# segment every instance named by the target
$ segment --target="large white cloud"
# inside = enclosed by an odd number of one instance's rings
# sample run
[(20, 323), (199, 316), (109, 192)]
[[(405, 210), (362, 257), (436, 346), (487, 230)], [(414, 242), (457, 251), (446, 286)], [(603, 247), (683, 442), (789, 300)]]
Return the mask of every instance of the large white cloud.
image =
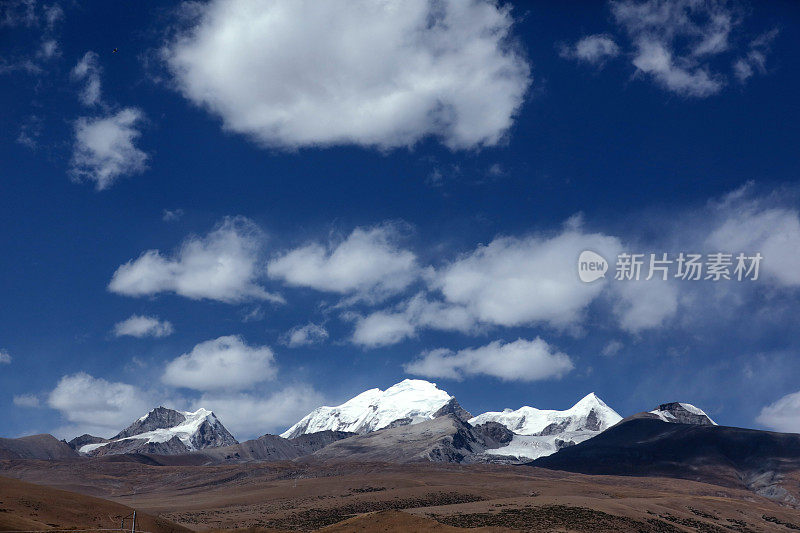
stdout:
[(290, 251), (270, 261), (267, 267), (270, 277), (280, 279), (290, 285), (343, 294), (351, 293), (364, 298), (379, 298), (402, 291), (418, 277), (420, 273), (415, 254), (398, 246), (398, 230), (394, 225), (385, 224), (371, 228), (357, 228), (345, 239), (340, 242), (328, 244), (311, 243)]
[(214, 0), (200, 7), (190, 27), (165, 47), (164, 56), (183, 96), (221, 117), (226, 129), (249, 135), (265, 145), (284, 147), (349, 144), (389, 147), (409, 146), (432, 134), (454, 149), (496, 144), (508, 130), (530, 83), (530, 68), (511, 41), (512, 17), (509, 9), (487, 0), (330, 1), (304, 0)]
[(277, 372), (272, 350), (266, 346), (248, 346), (240, 336), (230, 335), (199, 343), (188, 353), (182, 355), (168, 363), (161, 380), (168, 385), (204, 391), (231, 390), (244, 390), (258, 383), (273, 379)]
[(264, 299), (280, 302), (281, 298), (268, 292), (257, 282), (262, 273), (260, 261), (263, 235), (251, 221), (242, 217), (226, 218), (204, 237), (189, 237), (173, 256), (165, 255), (157, 250), (148, 250), (139, 257), (119, 267), (114, 274), (108, 286), (109, 290), (116, 293), (131, 296), (153, 295), (164, 292), (172, 292), (191, 299), (208, 299), (226, 302), (238, 302), (249, 299)]
[(138, 128), (144, 117), (141, 111), (135, 108), (125, 108), (118, 112), (105, 116), (89, 118), (81, 117), (75, 122), (75, 137), (70, 172), (77, 180), (86, 179), (94, 182), (97, 190), (106, 189), (121, 177), (143, 172), (146, 168), (148, 155), (136, 146), (135, 142), (141, 134)]
[(441, 269), (436, 276), (435, 287), (439, 289), (448, 303), (463, 306), (479, 321), (494, 325), (511, 326), (546, 324), (556, 327), (567, 327), (579, 323), (587, 306), (600, 294), (606, 282), (601, 280), (590, 284), (582, 283), (577, 275), (577, 258), (583, 250), (593, 250), (608, 258), (616, 257), (621, 249), (621, 243), (617, 238), (601, 234), (585, 233), (577, 229), (567, 229), (552, 237), (531, 236), (522, 238), (499, 237), (467, 254)]
[(125, 336), (130, 336), (139, 338), (146, 337), (165, 337), (171, 335), (175, 329), (169, 321), (162, 321), (156, 317), (140, 315), (133, 315), (127, 319), (114, 325), (114, 333), (116, 337)]
[(800, 392), (795, 392), (784, 396), (772, 404), (763, 408), (757, 418), (757, 422), (769, 428), (777, 431), (786, 432), (800, 433)]
[(363, 316), (346, 314), (346, 318), (354, 318), (355, 328), (350, 342), (368, 348), (391, 345), (416, 336), (420, 329), (432, 329), (473, 333), (495, 326), (507, 327), (545, 325), (560, 329), (580, 328), (588, 306), (607, 289), (608, 282), (603, 280), (588, 284), (581, 282), (577, 274), (577, 258), (583, 250), (594, 250), (611, 261), (623, 249), (619, 239), (609, 235), (588, 233), (581, 230), (579, 220), (571, 220), (558, 234), (521, 237), (497, 237), (487, 245), (482, 245), (435, 270), (430, 269), (424, 274), (430, 289), (387, 309), (375, 311)]
[(485, 346), (460, 350), (456, 352), (448, 349), (439, 349), (425, 352), (416, 360), (405, 365), (406, 372), (432, 378), (462, 379), (469, 376), (484, 375), (496, 377), (506, 381), (534, 381), (548, 379), (558, 379), (573, 369), (574, 365), (567, 355), (557, 350), (539, 337), (532, 340), (519, 339), (509, 343), (495, 341)]
[(95, 432), (107, 437), (115, 434), (153, 407), (153, 399), (146, 393), (134, 386), (124, 383), (112, 382), (81, 372), (62, 377), (53, 391), (49, 394), (48, 405), (57, 410), (72, 424), (72, 436), (81, 432)]

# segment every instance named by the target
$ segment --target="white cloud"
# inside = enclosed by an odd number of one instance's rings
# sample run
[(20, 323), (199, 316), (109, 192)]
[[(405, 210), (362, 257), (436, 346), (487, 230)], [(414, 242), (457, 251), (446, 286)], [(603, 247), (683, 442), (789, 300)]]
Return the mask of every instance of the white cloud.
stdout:
[(733, 65), (735, 75), (740, 83), (744, 83), (755, 74), (766, 74), (767, 70), (766, 65), (766, 57), (770, 49), (772, 42), (778, 35), (778, 30), (772, 30), (761, 35), (752, 41), (746, 54), (735, 61)]
[[(744, 11), (735, 4), (720, 0), (611, 0), (609, 4), (613, 18), (619, 29), (626, 34), (630, 45), (629, 50), (619, 50), (620, 39), (609, 35), (591, 35), (583, 38), (574, 46), (562, 48), (562, 57), (573, 58), (599, 65), (606, 59), (624, 53), (629, 56), (638, 76), (651, 79), (668, 91), (687, 97), (703, 98), (720, 92), (727, 83), (727, 76), (719, 67), (719, 59), (733, 53), (733, 43), (738, 40), (737, 32), (743, 19)], [(763, 67), (773, 32), (769, 32), (752, 41), (747, 54), (733, 62), (733, 73), (741, 82), (753, 75), (754, 69), (764, 73)]]
[(466, 307), (430, 300), (423, 292), (395, 306), (394, 310), (374, 312), (364, 317), (355, 316), (356, 326), (350, 342), (368, 348), (390, 345), (415, 336), (418, 329), (426, 328), (467, 333), (473, 332), (479, 329), (476, 318)]
[(58, 41), (54, 39), (46, 39), (43, 40), (37, 53), (37, 57), (40, 59), (47, 60), (60, 56), (61, 54)]
[(617, 354), (624, 346), (621, 342), (616, 340), (612, 340), (604, 346), (601, 352), (602, 356), (611, 357)]
[(615, 283), (612, 290), (615, 298), (614, 307), (614, 312), (622, 329), (631, 333), (637, 333), (662, 326), (666, 321), (675, 316), (678, 310), (679, 298), (679, 291), (674, 283), (656, 277), (648, 281), (641, 279), (637, 281), (620, 281)]
[(520, 339), (509, 343), (495, 341), (483, 347), (463, 349), (457, 352), (447, 349), (438, 349), (423, 353), (417, 360), (405, 365), (405, 370), (409, 373), (431, 378), (447, 378), (459, 380), (469, 376), (484, 375), (496, 377), (506, 381), (533, 381), (549, 379), (558, 379), (573, 369), (574, 365), (567, 355), (558, 351), (539, 337), (533, 340)]
[(755, 421), (765, 426), (776, 431), (785, 432), (800, 433), (800, 392), (796, 392), (787, 395), (781, 398), (774, 403), (763, 408)]
[(40, 405), (40, 401), (38, 396), (31, 394), (24, 394), (22, 395), (17, 395), (13, 396), (13, 404), (19, 407), (34, 408), (38, 408)]
[(6, 0), (0, 4), (0, 26), (16, 27), (17, 26), (33, 26), (38, 24), (38, 17), (36, 13), (36, 3), (31, 0)]
[(570, 219), (559, 234), (522, 237), (498, 237), (436, 270), (426, 271), (430, 291), (421, 293), (390, 308), (360, 316), (350, 313), (345, 316), (355, 320), (355, 328), (350, 342), (368, 348), (390, 345), (415, 337), (420, 329), (431, 329), (475, 333), (493, 326), (507, 327), (545, 325), (561, 329), (580, 328), (587, 308), (607, 287), (607, 280), (588, 284), (581, 282), (577, 275), (577, 258), (583, 250), (595, 250), (605, 257), (614, 259), (623, 247), (617, 237), (582, 232), (579, 219)]
[(64, 15), (63, 9), (61, 8), (59, 4), (55, 3), (54, 4), (46, 5), (44, 7), (44, 19), (49, 30), (51, 30), (55, 24), (63, 19)]
[(12, 362), (12, 358), (10, 354), (7, 350), (1, 349), (0, 350), (0, 364), (9, 364)]
[(196, 403), (196, 407), (204, 407), (213, 411), (227, 428), (240, 440), (258, 437), (266, 433), (278, 434), (317, 407), (324, 404), (324, 397), (310, 386), (301, 384), (290, 386), (267, 395), (252, 393), (230, 394), (206, 394)]
[(362, 298), (377, 299), (402, 291), (420, 275), (415, 254), (398, 246), (399, 232), (394, 225), (385, 224), (371, 228), (357, 228), (343, 241), (326, 245), (312, 243), (290, 251), (270, 261), (267, 267), (270, 277), (280, 279), (290, 285), (343, 294), (352, 293)]
[(172, 292), (191, 299), (208, 299), (231, 303), (252, 299), (263, 299), (278, 302), (283, 301), (280, 297), (268, 292), (256, 282), (263, 272), (260, 263), (262, 234), (254, 223), (244, 217), (224, 218), (208, 235), (202, 238), (194, 236), (187, 239), (173, 256), (163, 255), (157, 250), (148, 250), (139, 257), (119, 267), (114, 274), (108, 288), (113, 292), (129, 296), (153, 295), (164, 292)]
[(705, 244), (716, 251), (731, 253), (745, 252), (749, 255), (759, 252), (763, 257), (760, 270), (769, 279), (780, 285), (792, 287), (800, 286), (800, 256), (797, 252), (800, 248), (800, 214), (799, 210), (780, 207), (766, 207), (756, 200), (733, 200), (720, 206), (718, 213), (721, 219), (718, 226), (712, 231)]
[(133, 315), (127, 319), (118, 323), (114, 327), (114, 333), (116, 337), (125, 336), (130, 336), (139, 338), (146, 337), (165, 337), (171, 335), (174, 331), (172, 324), (167, 321), (162, 321), (155, 317), (139, 315)]
[(699, 66), (691, 68), (679, 66), (673, 57), (671, 50), (662, 43), (645, 40), (641, 40), (637, 45), (638, 51), (633, 63), (639, 72), (650, 75), (666, 88), (671, 91), (681, 95), (695, 97), (705, 97), (719, 92), (724, 85), (721, 77), (712, 75), (707, 68)]
[(642, 2), (625, 1), (611, 2), (611, 11), (616, 21), (628, 34), (635, 48), (634, 56), (632, 61), (638, 72), (651, 77), (668, 90), (684, 96), (695, 97), (705, 97), (719, 92), (724, 85), (724, 76), (711, 72), (707, 63), (709, 59), (728, 50), (730, 34), (739, 21), (733, 10), (724, 2), (713, 0), (699, 2), (694, 0), (650, 0)]
[(329, 337), (329, 333), (323, 326), (312, 323), (302, 326), (298, 326), (290, 330), (285, 337), (285, 343), (290, 347), (297, 347), (318, 344), (322, 343)]
[(442, 0), (322, 2), (311, 0), (214, 0), (198, 8), (200, 17), (162, 51), (182, 95), (222, 118), (225, 129), (249, 135), (264, 145), (292, 148), (307, 146), (352, 144), (385, 147), (409, 146), (427, 136), (436, 136), (453, 149), (497, 144), (510, 127), (530, 83), (529, 65), (510, 41), (513, 19), (509, 10), (487, 0)]
[(600, 66), (607, 60), (615, 57), (619, 55), (620, 51), (619, 47), (611, 36), (603, 34), (591, 35), (582, 38), (572, 46), (562, 46), (560, 50), (561, 57), (574, 59), (588, 63), (593, 65)]
[(184, 213), (183, 209), (173, 209), (175, 210), (164, 209), (162, 213), (162, 220), (166, 222), (176, 221), (183, 217)]
[(199, 343), (188, 353), (180, 356), (167, 364), (162, 381), (169, 385), (203, 391), (228, 390), (243, 390), (261, 382), (273, 379), (277, 372), (272, 350), (266, 346), (248, 346), (241, 337), (231, 335)]
[(404, 313), (392, 313), (379, 311), (358, 319), (352, 338), (353, 343), (366, 347), (375, 347), (389, 345), (397, 343), (416, 334), (416, 327)]
[(147, 154), (135, 146), (135, 142), (141, 134), (137, 127), (143, 120), (143, 112), (134, 108), (126, 108), (114, 114), (94, 118), (80, 117), (75, 124), (75, 140), (70, 171), (75, 178), (94, 181), (98, 191), (108, 188), (120, 177), (140, 173), (146, 170)]
[(83, 82), (83, 87), (79, 95), (81, 101), (84, 105), (91, 106), (101, 103), (101, 78), (100, 80), (101, 69), (99, 65), (99, 56), (94, 52), (88, 51), (81, 59), (71, 71), (71, 77), (73, 80)]
[(48, 398), (48, 405), (57, 410), (73, 425), (71, 429), (74, 433), (95, 431), (101, 434), (97, 436), (111, 436), (151, 409), (153, 402), (149, 395), (129, 384), (108, 381), (82, 372), (62, 377)]
[(600, 281), (590, 284), (581, 283), (577, 275), (577, 258), (583, 250), (593, 250), (605, 257), (615, 257), (621, 248), (619, 239), (601, 234), (588, 234), (572, 228), (566, 228), (563, 232), (551, 237), (532, 236), (523, 238), (499, 237), (439, 270), (435, 276), (434, 286), (439, 289), (448, 303), (465, 307), (479, 322), (493, 325), (516, 326), (542, 323), (557, 327), (568, 327), (579, 323), (588, 304), (600, 294), (606, 282)]
[[(7, 48), (0, 59), (0, 74), (23, 72), (33, 75), (40, 75), (46, 72), (46, 62), (61, 55), (59, 44), (54, 31), (56, 23), (63, 17), (63, 11), (58, 4), (46, 4), (32, 0), (2, 0), (0, 4), (0, 27), (27, 28), (28, 39), (17, 38), (17, 46)], [(33, 44), (38, 43), (36, 47), (23, 45), (23, 41)]]

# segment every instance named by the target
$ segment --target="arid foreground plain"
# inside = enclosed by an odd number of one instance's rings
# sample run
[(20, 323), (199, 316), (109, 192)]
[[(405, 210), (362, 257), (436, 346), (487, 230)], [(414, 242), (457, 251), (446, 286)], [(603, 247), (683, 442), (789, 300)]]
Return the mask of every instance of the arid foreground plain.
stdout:
[[(74, 460), (7, 460), (0, 463), (0, 531), (119, 527), (121, 518), (137, 509), (137, 529), (155, 532), (195, 530), (247, 529), (261, 531), (544, 531), (614, 532), (619, 531), (664, 532), (695, 531), (707, 532), (800, 531), (800, 511), (737, 485), (734, 479), (717, 484), (662, 477), (603, 476), (563, 472), (522, 465), (470, 465), (423, 463), (404, 464), (300, 461), (206, 466), (160, 464), (157, 456), (134, 455)], [(795, 475), (783, 480), (791, 493), (800, 486)]]

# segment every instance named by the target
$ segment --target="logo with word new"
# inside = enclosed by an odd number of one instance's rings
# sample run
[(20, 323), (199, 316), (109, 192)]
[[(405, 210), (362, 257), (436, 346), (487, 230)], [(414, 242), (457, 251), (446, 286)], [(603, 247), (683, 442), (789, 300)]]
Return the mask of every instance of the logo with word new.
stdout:
[(586, 283), (590, 283), (604, 277), (609, 267), (608, 262), (600, 255), (595, 252), (589, 250), (585, 250), (580, 255), (578, 261), (578, 273), (580, 280)]

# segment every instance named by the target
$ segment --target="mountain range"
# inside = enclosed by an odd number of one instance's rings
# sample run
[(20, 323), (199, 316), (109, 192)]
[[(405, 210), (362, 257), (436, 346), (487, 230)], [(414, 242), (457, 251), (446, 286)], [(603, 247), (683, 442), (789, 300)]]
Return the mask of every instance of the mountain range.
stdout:
[(269, 434), (239, 443), (212, 411), (201, 409), (189, 413), (158, 406), (109, 439), (84, 434), (67, 443), (46, 435), (0, 440), (0, 460), (35, 459), (79, 461), (92, 459), (134, 461), (154, 465), (204, 465), (285, 461), (413, 463), (417, 462), (518, 464), (579, 473), (637, 476), (661, 476), (700, 480), (750, 490), (779, 502), (800, 505), (800, 491), (787, 490), (786, 480), (795, 479), (800, 471), (800, 436), (718, 426), (704, 411), (688, 403), (669, 402), (624, 419), (592, 392), (564, 411), (524, 407), (471, 415), (450, 395), (428, 381), (407, 379), (385, 390), (371, 389), (337, 406), (322, 406), (312, 411), (280, 435)]
[[(622, 417), (593, 393), (587, 395), (570, 408), (562, 411), (523, 406), (515, 410), (492, 411), (473, 416), (462, 407), (455, 398), (426, 380), (407, 379), (386, 389), (370, 389), (337, 406), (322, 406), (315, 409), (280, 435), (269, 434), (239, 444), (212, 411), (201, 409), (190, 413), (161, 407), (154, 409), (111, 438), (82, 435), (69, 442), (69, 447), (82, 456), (98, 456), (132, 454), (159, 456), (191, 456), (191, 461), (201, 463), (288, 460), (311, 456), (321, 459), (378, 460), (398, 462), (418, 461), (520, 463), (550, 455), (593, 438), (621, 421)], [(685, 403), (667, 403), (643, 415), (669, 423), (714, 424), (702, 410)]]

